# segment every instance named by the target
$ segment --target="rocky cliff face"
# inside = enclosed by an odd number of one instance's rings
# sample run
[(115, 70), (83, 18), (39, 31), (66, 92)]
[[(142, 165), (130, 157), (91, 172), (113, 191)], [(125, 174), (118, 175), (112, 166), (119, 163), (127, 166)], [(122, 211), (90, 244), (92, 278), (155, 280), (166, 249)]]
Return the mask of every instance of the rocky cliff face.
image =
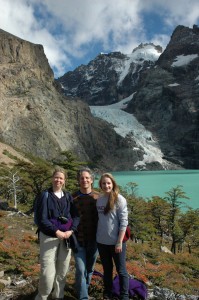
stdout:
[[(66, 74), (58, 79), (58, 81), (62, 86), (64, 94), (71, 97), (78, 97), (90, 105), (106, 105), (114, 103), (128, 96), (136, 91), (136, 87), (141, 71), (145, 70), (153, 66), (162, 51), (162, 47), (151, 44), (142, 44), (134, 50), (132, 54), (126, 55), (119, 52), (115, 52), (107, 54), (100, 54), (87, 65), (82, 65), (73, 71)], [(150, 48), (151, 52), (149, 60), (146, 57), (147, 48)]]
[(164, 155), (163, 158), (184, 168), (199, 168), (199, 160), (198, 156), (199, 146), (199, 75), (198, 71), (199, 67), (199, 29), (195, 24), (192, 29), (183, 26), (179, 26), (174, 30), (169, 43), (163, 53), (161, 53), (161, 47), (152, 45), (154, 50), (156, 50), (156, 56), (153, 51), (149, 59), (146, 53), (146, 45), (141, 45), (132, 52), (134, 56), (130, 57), (121, 53), (101, 54), (98, 56), (86, 66), (82, 66), (71, 72), (66, 74), (58, 80), (62, 85), (65, 95), (78, 96), (91, 105), (106, 105), (117, 102), (134, 93), (133, 98), (127, 106), (126, 111), (134, 115), (138, 120), (148, 130), (152, 133), (154, 140), (158, 141), (160, 147)]
[(0, 137), (1, 141), (16, 147), (26, 152), (28, 152), (46, 159), (51, 159), (59, 156), (60, 151), (72, 150), (81, 159), (85, 161), (93, 161), (98, 167), (116, 170), (127, 169), (132, 169), (138, 155), (143, 155), (139, 152), (135, 154), (127, 139), (121, 137), (105, 122), (97, 119), (93, 117), (87, 104), (77, 99), (71, 101), (60, 93), (54, 80), (53, 73), (49, 65), (41, 45), (35, 45), (10, 34), (0, 29), (0, 92), (1, 96), (0, 101)]
[(198, 71), (199, 65), (199, 28), (195, 25), (192, 29), (182, 26), (178, 26), (173, 33), (170, 42), (163, 53), (160, 56), (155, 66), (149, 70), (145, 70), (142, 74), (136, 94), (133, 100), (128, 106), (127, 111), (132, 113), (137, 117), (139, 121), (155, 134), (164, 153), (167, 159), (180, 163), (183, 167), (197, 169), (199, 168), (199, 159), (198, 157), (199, 145), (199, 75)]
[[(122, 137), (115, 132), (113, 125), (92, 116), (88, 105), (106, 105), (117, 102), (131, 95), (132, 99), (125, 110), (134, 115), (145, 128), (151, 132), (154, 140), (158, 142), (165, 159), (171, 162), (170, 168), (175, 168), (179, 166), (187, 168), (199, 168), (198, 154), (199, 146), (198, 128), (199, 124), (199, 76), (198, 72), (199, 60), (199, 30), (196, 25), (192, 29), (182, 26), (178, 26), (173, 33), (169, 44), (163, 53), (161, 47), (150, 44), (142, 44), (129, 55), (119, 53), (101, 54), (86, 66), (81, 66), (74, 71), (66, 74), (58, 80), (54, 80), (53, 74), (41, 45), (35, 45), (20, 39), (0, 29), (0, 139), (6, 143), (44, 158), (50, 159), (59, 155), (60, 151), (72, 150), (80, 159), (94, 162), (97, 167), (106, 168), (110, 170), (134, 170), (136, 162), (141, 161), (145, 154), (142, 147), (138, 147), (133, 136)], [(145, 169), (162, 169), (162, 165), (154, 159), (147, 165)]]
[[(60, 131), (60, 126), (64, 128), (70, 125), (67, 119), (67, 101), (63, 106), (62, 99), (53, 86), (54, 79), (52, 70), (50, 68), (48, 62), (41, 45), (35, 45), (20, 39), (1, 30), (0, 33), (0, 87), (1, 94), (0, 127), (0, 136), (1, 140), (18, 148), (46, 158), (54, 156), (58, 151), (70, 145), (68, 139), (65, 139), (64, 129)], [(69, 130), (72, 137), (73, 131)]]

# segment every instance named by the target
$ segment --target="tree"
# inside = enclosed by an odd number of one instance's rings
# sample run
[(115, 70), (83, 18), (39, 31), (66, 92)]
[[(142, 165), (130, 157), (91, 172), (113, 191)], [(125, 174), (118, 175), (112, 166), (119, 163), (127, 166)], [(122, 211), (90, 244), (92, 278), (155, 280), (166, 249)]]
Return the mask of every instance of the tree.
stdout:
[(33, 201), (37, 195), (41, 193), (44, 189), (48, 188), (51, 184), (53, 165), (40, 159), (37, 159), (31, 163), (29, 163), (22, 161), (17, 164), (17, 167), (21, 169), (19, 173), (21, 178), (21, 202), (25, 203), (30, 205), (30, 207), (33, 207)]
[(134, 197), (136, 196), (138, 187), (138, 184), (134, 182), (130, 182), (126, 184), (125, 189), (126, 193)]
[(75, 188), (76, 190), (77, 177), (77, 173), (79, 169), (87, 164), (88, 163), (79, 161), (77, 157), (71, 152), (73, 151), (65, 151), (61, 153), (61, 155), (60, 159), (54, 160), (53, 163), (62, 167), (66, 170), (68, 174), (67, 187), (70, 191), (73, 191)]
[(7, 170), (7, 173), (9, 174), (1, 176), (0, 179), (5, 181), (5, 183), (7, 186), (8, 194), (13, 194), (14, 198), (14, 208), (17, 209), (17, 191), (19, 191), (19, 185), (17, 184), (20, 179), (20, 177), (18, 175), (18, 171), (14, 171), (14, 169), (12, 170)]
[(164, 199), (170, 204), (169, 219), (169, 228), (172, 239), (171, 251), (175, 254), (176, 252), (176, 246), (178, 242), (182, 242), (182, 233), (180, 234), (178, 223), (178, 219), (180, 211), (180, 207), (184, 204), (180, 199), (189, 199), (189, 197), (187, 197), (185, 192), (182, 190), (182, 186), (180, 185), (178, 185), (178, 186), (171, 189), (170, 191), (166, 192), (166, 196), (167, 195)]
[(163, 239), (165, 234), (168, 235), (168, 230), (169, 232), (168, 225), (168, 219), (170, 206), (169, 205), (165, 200), (158, 196), (153, 196), (151, 200), (148, 201), (148, 212), (150, 216), (151, 214), (153, 224), (157, 231), (158, 235), (160, 235), (161, 239), (161, 243), (160, 247), (163, 243)]
[(199, 247), (199, 209), (193, 210), (194, 209), (190, 209), (185, 213), (183, 214), (179, 220), (180, 226), (183, 233), (183, 237), (188, 247), (189, 253), (193, 252), (192, 251), (192, 248), (196, 248)]
[(3, 177), (8, 175), (8, 173), (10, 170), (9, 168), (3, 165), (1, 165), (0, 168), (0, 194), (2, 198), (7, 199), (9, 198), (9, 195), (7, 185), (7, 181), (3, 179)]
[(153, 225), (150, 221), (150, 217), (147, 213), (147, 204), (144, 200), (143, 198), (139, 198), (130, 196), (127, 196), (128, 203), (129, 217), (129, 223), (131, 230), (132, 236), (137, 243), (140, 239), (143, 243), (143, 241), (150, 240), (154, 237), (155, 233), (155, 229)]

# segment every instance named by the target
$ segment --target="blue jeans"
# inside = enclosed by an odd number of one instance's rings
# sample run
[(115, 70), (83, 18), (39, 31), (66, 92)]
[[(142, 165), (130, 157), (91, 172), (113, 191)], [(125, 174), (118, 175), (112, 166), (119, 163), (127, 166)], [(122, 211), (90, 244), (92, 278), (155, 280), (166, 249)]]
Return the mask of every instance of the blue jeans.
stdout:
[(111, 298), (112, 294), (113, 276), (113, 261), (114, 261), (118, 275), (119, 275), (120, 289), (120, 299), (123, 300), (129, 300), (129, 278), (128, 273), (126, 269), (126, 243), (122, 243), (122, 252), (118, 253), (115, 252), (115, 245), (111, 245), (99, 244), (98, 242), (98, 247), (99, 253), (103, 268), (104, 274), (104, 295), (105, 295)]
[(94, 266), (98, 255), (97, 244), (96, 242), (87, 242), (84, 246), (80, 245), (78, 245), (78, 252), (74, 254), (76, 270), (75, 276), (76, 282), (76, 289), (78, 294), (78, 298), (79, 300), (88, 299), (88, 288), (90, 284), (92, 276), (94, 270)]

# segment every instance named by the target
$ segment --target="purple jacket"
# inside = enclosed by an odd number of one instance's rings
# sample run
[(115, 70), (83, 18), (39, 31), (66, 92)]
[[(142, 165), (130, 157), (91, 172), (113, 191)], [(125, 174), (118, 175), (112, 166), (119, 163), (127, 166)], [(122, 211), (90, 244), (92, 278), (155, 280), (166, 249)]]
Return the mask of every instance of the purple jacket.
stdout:
[[(129, 295), (130, 297), (139, 296), (140, 299), (144, 300), (148, 299), (147, 298), (148, 293), (146, 285), (142, 282), (133, 278), (129, 277)], [(116, 275), (113, 280), (113, 284), (112, 291), (113, 295), (119, 297), (120, 295), (120, 288), (119, 277), (120, 276)], [(97, 275), (103, 278), (103, 274), (102, 273), (95, 270), (94, 269), (93, 275)]]
[[(79, 217), (78, 212), (72, 198), (71, 194), (65, 191), (62, 198), (58, 199), (54, 193), (53, 193), (52, 189), (48, 189), (48, 197), (46, 201), (42, 201), (42, 193), (40, 196), (41, 200), (38, 207), (38, 226), (40, 231), (49, 236), (56, 237), (55, 233), (58, 229), (62, 231), (72, 230), (77, 232), (77, 227), (79, 223), (80, 218)], [(60, 216), (67, 218), (68, 222), (64, 224), (59, 220)]]

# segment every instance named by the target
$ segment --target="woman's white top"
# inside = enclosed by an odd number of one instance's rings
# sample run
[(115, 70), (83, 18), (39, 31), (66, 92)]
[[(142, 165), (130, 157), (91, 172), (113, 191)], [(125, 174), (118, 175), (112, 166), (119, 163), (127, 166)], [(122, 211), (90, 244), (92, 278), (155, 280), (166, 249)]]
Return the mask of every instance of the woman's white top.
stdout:
[(128, 224), (128, 217), (127, 202), (125, 198), (120, 194), (119, 193), (117, 202), (113, 210), (112, 210), (108, 213), (105, 215), (104, 213), (104, 209), (106, 206), (108, 200), (108, 196), (104, 195), (100, 196), (97, 201), (98, 220), (97, 233), (97, 242), (103, 244), (110, 245), (114, 245), (117, 243), (119, 231), (122, 230), (126, 230), (126, 228)]

